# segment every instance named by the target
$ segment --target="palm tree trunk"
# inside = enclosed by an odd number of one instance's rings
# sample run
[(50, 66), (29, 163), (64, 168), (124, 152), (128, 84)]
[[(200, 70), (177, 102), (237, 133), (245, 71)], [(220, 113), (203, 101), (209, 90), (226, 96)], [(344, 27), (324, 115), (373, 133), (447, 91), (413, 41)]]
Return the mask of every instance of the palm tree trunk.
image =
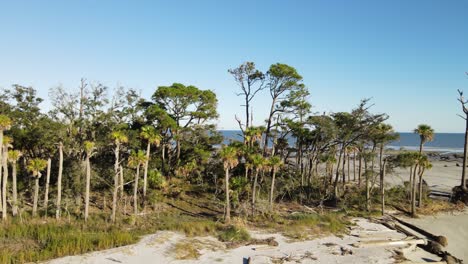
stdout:
[(119, 174), (120, 182), (119, 186), (120, 190), (120, 199), (122, 200), (124, 192), (124, 179), (123, 168), (124, 167), (120, 166), (120, 171), (119, 169), (120, 173)]
[(56, 210), (56, 219), (60, 219), (61, 213), (61, 203), (62, 187), (62, 183), (63, 163), (63, 145), (61, 141), (59, 144), (59, 167), (57, 183), (57, 191)]
[(112, 207), (111, 220), (114, 224), (116, 219), (117, 203), (117, 199), (119, 187), (119, 173), (120, 175), (119, 168), (119, 144), (116, 144), (116, 147), (114, 151), (115, 158), (114, 171), (114, 183), (113, 196)]
[(39, 171), (37, 175), (35, 178), (35, 184), (33, 200), (33, 205), (32, 216), (35, 217), (37, 213), (37, 208), (39, 192), (39, 179), (41, 175), (41, 174)]
[(148, 142), (146, 155), (146, 159), (144, 167), (144, 173), (143, 190), (143, 198), (146, 198), (147, 182), (147, 177), (148, 169), (150, 154), (150, 142)]
[(411, 166), (410, 169), (409, 185), (410, 197), (410, 201), (411, 203), (413, 196), (412, 187), (413, 185), (412, 186), (413, 179), (412, 181), (413, 177), (413, 166)]
[(2, 219), (5, 220), (7, 219), (7, 192), (8, 174), (7, 155), (6, 147), (4, 148), (5, 150), (2, 159), (2, 165), (0, 165), (0, 170), (3, 168), (4, 171), (2, 189), (2, 210), (3, 208), (2, 215)]
[(91, 174), (90, 163), (89, 154), (87, 154), (86, 157), (86, 178), (85, 197), (85, 208), (84, 217), (85, 221), (87, 221), (89, 214), (89, 207), (90, 189), (90, 180)]
[(413, 168), (412, 185), (412, 191), (411, 208), (411, 216), (414, 217), (416, 216), (416, 192), (416, 176), (417, 166), (415, 166), (414, 170)]
[(13, 161), (12, 164), (12, 201), (12, 212), (13, 216), (16, 216), (18, 214), (18, 210), (17, 191), (17, 174), (16, 161)]
[(270, 192), (269, 203), (270, 207), (270, 211), (273, 211), (273, 199), (274, 195), (275, 181), (276, 170), (274, 168), (272, 171), (272, 179)]
[(422, 206), (423, 186), (422, 178), (423, 174), (423, 170), (425, 169), (421, 169), (421, 172), (419, 174), (419, 184), (418, 201), (418, 207), (421, 208)]
[(48, 158), (47, 163), (46, 181), (45, 189), (44, 202), (43, 206), (45, 211), (45, 217), (47, 217), (48, 204), (49, 198), (48, 196), (49, 192), (50, 177), (51, 169), (51, 158)]
[(231, 222), (230, 221), (230, 203), (229, 186), (229, 168), (226, 168), (225, 171), (225, 187), (226, 199), (225, 203), (226, 203), (225, 221), (227, 223)]
[(137, 165), (135, 177), (134, 188), (133, 201), (134, 199), (134, 212), (135, 220), (138, 213), (138, 196), (137, 198), (138, 190), (139, 173), (139, 169), (140, 167), (141, 166)]

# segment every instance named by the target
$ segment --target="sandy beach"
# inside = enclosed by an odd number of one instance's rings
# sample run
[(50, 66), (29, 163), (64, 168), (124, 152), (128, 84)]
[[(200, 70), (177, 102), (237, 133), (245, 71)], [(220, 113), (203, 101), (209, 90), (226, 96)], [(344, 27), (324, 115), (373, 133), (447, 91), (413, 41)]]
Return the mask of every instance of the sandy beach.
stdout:
[[(414, 249), (404, 246), (362, 245), (368, 241), (397, 240), (405, 239), (405, 235), (389, 229), (379, 224), (373, 223), (361, 218), (352, 219), (355, 224), (351, 229), (348, 235), (342, 237), (332, 236), (302, 241), (292, 241), (280, 234), (251, 231), (252, 237), (260, 239), (272, 237), (278, 242), (278, 246), (258, 245), (248, 245), (230, 249), (213, 237), (187, 237), (181, 234), (167, 231), (162, 231), (152, 235), (146, 236), (137, 244), (78, 256), (65, 257), (47, 262), (51, 264), (100, 263), (127, 263), (131, 264), (152, 263), (247, 263), (248, 259), (254, 264), (268, 263), (394, 263), (395, 250), (403, 250), (407, 258), (414, 261), (431, 260), (436, 262), (439, 258), (420, 249)], [(199, 254), (198, 259), (184, 259), (184, 250), (176, 250), (178, 243), (188, 243), (197, 247)]]
[[(407, 261), (420, 262), (429, 262), (440, 261), (440, 258), (414, 246), (375, 246), (355, 247), (361, 243), (367, 241), (395, 240), (408, 239), (405, 235), (363, 218), (356, 218), (352, 220), (356, 225), (350, 227), (350, 232), (342, 237), (330, 236), (304, 241), (292, 241), (278, 233), (267, 233), (256, 230), (249, 230), (253, 238), (262, 239), (272, 237), (278, 242), (278, 246), (259, 245), (248, 245), (230, 249), (223, 243), (212, 237), (187, 237), (183, 234), (167, 231), (162, 231), (144, 237), (137, 244), (76, 256), (70, 256), (46, 262), (52, 264), (99, 263), (215, 263), (248, 263), (249, 257), (253, 263), (395, 263), (395, 250), (403, 251)], [(460, 212), (455, 214), (443, 214), (435, 216), (426, 216), (416, 219), (404, 218), (408, 221), (436, 235), (443, 235), (448, 238), (449, 244), (444, 250), (468, 262), (468, 254), (465, 249), (464, 245), (468, 239), (468, 212)], [(424, 179), (432, 190), (449, 193), (453, 187), (459, 184), (461, 169), (456, 160), (448, 161), (434, 160), (432, 169), (425, 174)], [(398, 169), (386, 177), (388, 187), (401, 184), (406, 180), (408, 171), (402, 169)], [(192, 245), (196, 250), (197, 259), (185, 256), (184, 245)]]

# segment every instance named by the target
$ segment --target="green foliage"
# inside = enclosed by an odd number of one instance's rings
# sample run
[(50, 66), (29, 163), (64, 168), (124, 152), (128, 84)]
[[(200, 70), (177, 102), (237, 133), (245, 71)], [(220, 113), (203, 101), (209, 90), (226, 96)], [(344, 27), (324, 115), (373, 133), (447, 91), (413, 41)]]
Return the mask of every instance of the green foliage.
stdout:
[(38, 158), (34, 158), (29, 161), (27, 167), (28, 171), (30, 171), (33, 175), (35, 177), (39, 176), (41, 171), (42, 171), (46, 168), (47, 164), (47, 161), (43, 159)]

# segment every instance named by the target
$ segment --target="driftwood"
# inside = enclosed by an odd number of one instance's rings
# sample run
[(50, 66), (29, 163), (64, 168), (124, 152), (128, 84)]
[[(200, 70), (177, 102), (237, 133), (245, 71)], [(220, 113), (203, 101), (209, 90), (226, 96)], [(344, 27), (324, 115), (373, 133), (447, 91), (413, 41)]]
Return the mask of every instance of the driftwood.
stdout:
[(394, 246), (415, 245), (424, 245), (428, 242), (424, 239), (410, 239), (408, 240), (380, 240), (362, 241), (359, 243), (353, 246), (360, 247), (383, 246)]
[[(418, 233), (422, 235), (427, 239), (427, 243), (423, 244), (419, 244), (418, 246), (425, 250), (442, 258), (442, 263), (454, 264), (459, 263), (463, 263), (463, 261), (453, 256), (448, 252), (443, 250), (444, 246), (448, 245), (447, 237), (435, 235), (412, 224), (402, 220), (390, 215), (388, 215), (390, 218), (399, 223), (392, 222), (386, 219), (388, 221), (382, 220), (379, 222), (391, 229), (393, 229), (412, 237), (420, 237), (408, 230), (409, 229), (413, 230)], [(399, 224), (408, 227), (406, 228), (399, 225)]]
[(391, 216), (392, 218), (401, 224), (406, 226), (415, 231), (423, 235), (429, 239), (435, 241), (445, 247), (446, 246), (448, 245), (448, 241), (446, 237), (442, 236), (435, 235), (414, 225), (405, 221), (404, 221), (393, 216)]

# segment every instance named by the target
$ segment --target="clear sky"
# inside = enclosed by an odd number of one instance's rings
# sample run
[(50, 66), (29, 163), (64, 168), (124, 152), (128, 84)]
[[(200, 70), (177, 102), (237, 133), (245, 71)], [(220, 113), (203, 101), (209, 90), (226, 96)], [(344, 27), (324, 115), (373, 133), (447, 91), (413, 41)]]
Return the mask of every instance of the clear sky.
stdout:
[[(213, 90), (219, 95), (220, 129), (236, 129), (237, 125), (234, 119), (236, 112), (242, 117), (241, 98), (234, 96), (238, 88), (227, 70), (247, 61), (254, 61), (261, 70), (266, 70), (271, 63), (281, 62), (296, 67), (311, 93), (311, 101), (316, 111), (346, 111), (358, 104), (361, 98), (373, 97), (373, 111), (388, 113), (391, 117), (389, 121), (398, 131), (410, 131), (420, 123), (429, 123), (438, 132), (463, 132), (465, 122), (455, 114), (462, 112), (456, 100), (458, 88), (468, 91), (468, 78), (464, 73), (468, 68), (468, 1), (407, 1), (348, 1), (277, 0), (265, 1), (176, 0), (166, 1), (129, 1), (108, 0), (44, 1), (0, 0), (0, 87), (6, 88), (15, 83), (35, 87), (45, 99), (51, 87), (62, 84), (69, 89), (77, 89), (81, 77), (101, 82), (110, 87), (120, 84), (140, 90), (145, 98), (149, 98), (157, 86), (179, 82)], [(254, 119), (258, 124), (266, 117), (270, 101), (269, 95), (263, 92), (254, 102)]]

